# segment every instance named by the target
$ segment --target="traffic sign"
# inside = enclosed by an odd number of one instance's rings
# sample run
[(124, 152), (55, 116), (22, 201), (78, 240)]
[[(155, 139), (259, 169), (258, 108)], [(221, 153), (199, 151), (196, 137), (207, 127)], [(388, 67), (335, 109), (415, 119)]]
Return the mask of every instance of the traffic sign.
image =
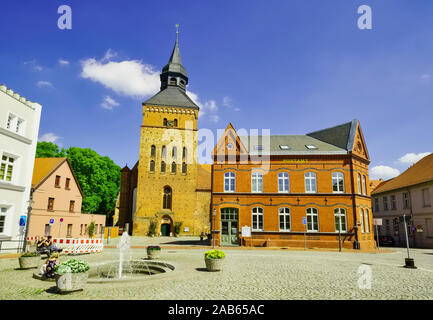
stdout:
[(26, 224), (26, 216), (20, 216), (19, 225), (20, 227), (24, 227)]
[(54, 224), (54, 219), (50, 219), (49, 223), (50, 225)]
[(63, 218), (60, 218), (60, 222), (62, 223), (63, 222)]
[(303, 217), (303, 225), (306, 225), (307, 224), (306, 217)]

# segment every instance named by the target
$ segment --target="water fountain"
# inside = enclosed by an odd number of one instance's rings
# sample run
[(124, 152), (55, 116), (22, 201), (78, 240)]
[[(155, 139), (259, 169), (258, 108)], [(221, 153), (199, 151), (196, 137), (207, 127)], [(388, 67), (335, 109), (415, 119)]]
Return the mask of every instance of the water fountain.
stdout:
[(117, 247), (119, 248), (119, 259), (118, 276), (119, 280), (122, 276), (123, 267), (123, 263), (125, 255), (127, 255), (129, 259), (127, 260), (130, 260), (129, 250), (130, 248), (130, 240), (129, 236), (127, 232), (124, 232), (121, 237)]

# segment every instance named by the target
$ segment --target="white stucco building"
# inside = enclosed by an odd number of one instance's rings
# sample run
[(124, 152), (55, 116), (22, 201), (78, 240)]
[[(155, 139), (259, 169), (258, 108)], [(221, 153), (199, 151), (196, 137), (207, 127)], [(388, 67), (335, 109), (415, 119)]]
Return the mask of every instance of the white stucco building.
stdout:
[(379, 229), (379, 235), (385, 235), (393, 237), (397, 246), (406, 246), (404, 224), (401, 218), (403, 214), (410, 216), (410, 221), (408, 227), (408, 233), (409, 243), (411, 247), (420, 248), (433, 248), (433, 154), (430, 154), (413, 165), (400, 175), (390, 180), (380, 183), (372, 192), (372, 205), (374, 218), (382, 218), (382, 225)]
[(40, 120), (42, 105), (28, 100), (4, 85), (0, 85), (0, 241), (5, 240), (1, 245), (2, 253), (4, 249), (11, 248), (15, 248), (19, 245), (16, 241), (23, 238), (22, 232), (24, 228), (20, 228), (20, 216), (27, 216), (27, 211), (30, 194), (33, 170)]

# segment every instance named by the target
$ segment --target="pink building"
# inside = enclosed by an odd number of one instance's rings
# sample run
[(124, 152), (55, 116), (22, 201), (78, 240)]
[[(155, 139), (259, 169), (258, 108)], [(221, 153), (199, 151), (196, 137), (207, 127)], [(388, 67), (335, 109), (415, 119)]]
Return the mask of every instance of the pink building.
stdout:
[(51, 235), (55, 238), (85, 238), (89, 237), (87, 230), (92, 220), (96, 226), (94, 233), (94, 237), (100, 237), (102, 231), (105, 226), (105, 215), (97, 214), (89, 214), (81, 213), (83, 194), (69, 161), (65, 158), (36, 158), (35, 161), (32, 181), (33, 195), (34, 202), (32, 208), (30, 220), (28, 237), (43, 236)]

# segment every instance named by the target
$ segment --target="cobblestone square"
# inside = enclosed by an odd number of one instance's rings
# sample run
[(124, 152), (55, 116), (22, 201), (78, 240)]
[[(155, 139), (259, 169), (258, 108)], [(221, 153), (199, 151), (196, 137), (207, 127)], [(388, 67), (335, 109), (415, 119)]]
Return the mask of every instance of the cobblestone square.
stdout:
[[(147, 257), (145, 246), (151, 244), (160, 244), (163, 249), (159, 260), (172, 264), (176, 269), (170, 273), (153, 276), (143, 276), (141, 280), (119, 283), (87, 283), (84, 291), (61, 295), (54, 291), (55, 282), (38, 280), (31, 277), (37, 269), (19, 270), (18, 258), (0, 258), (0, 299), (5, 300), (30, 299), (67, 299), (82, 300), (97, 299), (108, 300), (117, 299), (158, 300), (162, 299), (175, 300), (238, 300), (286, 300), (299, 299), (303, 300), (330, 299), (346, 300), (353, 299), (369, 300), (400, 299), (409, 300), (414, 299), (433, 300), (433, 250), (411, 249), (411, 257), (415, 259), (416, 269), (403, 268), (404, 260), (407, 255), (406, 248), (394, 248), (382, 253), (343, 251), (345, 252), (271, 248), (260, 248), (248, 249), (232, 247), (223, 249), (226, 253), (222, 272), (206, 272), (203, 254), (212, 247), (190, 245), (199, 242), (194, 239), (183, 239), (136, 238), (132, 237), (130, 253), (133, 259), (143, 259)], [(103, 253), (80, 255), (75, 257), (88, 262), (91, 267), (103, 261), (119, 259), (115, 239), (106, 244)], [(360, 289), (357, 283), (362, 275), (358, 273), (360, 266), (369, 266), (372, 276), (370, 289)], [(66, 261), (71, 256), (61, 255), (60, 261)]]

